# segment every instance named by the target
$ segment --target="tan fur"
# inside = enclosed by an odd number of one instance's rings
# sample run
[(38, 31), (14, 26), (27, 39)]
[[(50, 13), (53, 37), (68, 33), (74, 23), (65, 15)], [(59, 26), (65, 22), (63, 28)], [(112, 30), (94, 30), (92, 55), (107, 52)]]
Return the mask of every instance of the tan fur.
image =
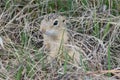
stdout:
[[(49, 62), (50, 61), (57, 57), (59, 53), (60, 54), (62, 54), (65, 52), (63, 51), (66, 50), (68, 54), (68, 55), (76, 62), (74, 63), (79, 62), (79, 53), (75, 53), (74, 50), (71, 49), (68, 45), (69, 45), (68, 40), (68, 33), (66, 29), (66, 23), (65, 19), (66, 20), (64, 16), (57, 15), (51, 14), (47, 16), (45, 16), (45, 17), (41, 22), (40, 29), (43, 33), (44, 40), (44, 44), (46, 47), (46, 48), (50, 50), (48, 58)], [(48, 30), (48, 32), (56, 31), (56, 33), (52, 34), (54, 35), (46, 34)], [(58, 21), (58, 25), (56, 26), (53, 25), (53, 24), (56, 19)], [(60, 46), (61, 48), (62, 46), (64, 50), (61, 50)], [(47, 18), (50, 17), (52, 18), (49, 19)], [(52, 17), (50, 16), (54, 16)], [(54, 20), (53, 18), (54, 17)]]
[[(50, 57), (47, 59), (52, 60), (50, 58), (54, 59), (58, 54), (58, 53), (62, 51), (60, 50), (59, 50), (61, 46), (65, 48), (66, 43), (67, 45), (68, 38), (67, 34), (68, 34), (65, 27), (66, 27), (65, 18), (66, 17), (60, 16), (56, 16), (56, 18), (54, 19), (51, 18), (51, 19), (44, 18), (41, 22), (40, 28), (43, 33), (44, 41), (44, 43), (49, 50), (50, 50), (49, 55)], [(58, 25), (56, 26), (53, 25), (55, 20), (59, 21), (58, 22)], [(52, 33), (50, 32), (54, 31), (56, 32), (52, 35), (53, 34), (49, 35), (51, 34), (46, 34), (47, 32), (48, 30), (48, 33)], [(49, 15), (48, 16), (48, 17), (52, 15), (51, 14)]]

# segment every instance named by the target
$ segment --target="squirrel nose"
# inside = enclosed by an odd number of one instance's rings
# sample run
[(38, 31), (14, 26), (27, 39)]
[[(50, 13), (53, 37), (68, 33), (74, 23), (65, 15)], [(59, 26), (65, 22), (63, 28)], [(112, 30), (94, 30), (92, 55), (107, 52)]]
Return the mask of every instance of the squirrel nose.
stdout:
[(42, 28), (42, 29), (39, 30), (43, 33), (47, 32), (46, 31), (46, 30)]

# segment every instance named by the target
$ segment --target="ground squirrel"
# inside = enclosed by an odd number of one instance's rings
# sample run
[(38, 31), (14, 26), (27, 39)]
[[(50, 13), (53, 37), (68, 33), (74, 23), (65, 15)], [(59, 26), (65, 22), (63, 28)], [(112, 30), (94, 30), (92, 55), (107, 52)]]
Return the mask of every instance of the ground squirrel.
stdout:
[(75, 33), (71, 31), (72, 35), (71, 33), (71, 40), (72, 39), (70, 43), (68, 41), (70, 38), (69, 39), (68, 34), (70, 34), (67, 29), (66, 20), (67, 19), (63, 16), (57, 14), (51, 13), (53, 14), (46, 15), (42, 21), (41, 20), (40, 30), (42, 31), (44, 39), (44, 45), (46, 45), (47, 49), (51, 50), (50, 51), (49, 53), (50, 57), (47, 59), (50, 60), (54, 58), (58, 55), (58, 52), (62, 52), (62, 51), (58, 49), (60, 49), (60, 45), (62, 45), (64, 49), (68, 51), (68, 55), (74, 59), (75, 63), (79, 63), (80, 61), (80, 56), (81, 52), (82, 54), (85, 58), (84, 60), (89, 61), (87, 62), (93, 63), (92, 66), (97, 65), (98, 65), (100, 68), (103, 60), (103, 58), (106, 54), (105, 55), (106, 51), (105, 48), (103, 44), (103, 42), (96, 38), (92, 36), (85, 35), (83, 34), (77, 33), (73, 34)]
[(44, 44), (47, 48), (48, 49), (50, 50), (49, 54), (51, 58), (55, 58), (58, 54), (58, 52), (62, 51), (58, 49), (60, 49), (60, 45), (62, 45), (63, 46), (64, 44), (64, 49), (66, 44), (67, 44), (68, 38), (67, 34), (68, 34), (66, 30), (66, 21), (65, 17), (61, 16), (57, 14), (49, 14), (48, 16), (47, 14), (41, 22), (40, 29), (42, 31), (44, 39)]

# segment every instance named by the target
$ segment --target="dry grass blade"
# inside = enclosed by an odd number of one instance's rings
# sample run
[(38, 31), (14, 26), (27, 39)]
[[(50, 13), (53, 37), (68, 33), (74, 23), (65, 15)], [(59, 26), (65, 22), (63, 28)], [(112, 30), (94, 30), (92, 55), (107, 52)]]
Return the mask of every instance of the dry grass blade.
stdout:
[[(120, 68), (119, 70), (120, 64), (120, 0), (0, 0), (0, 80), (57, 80), (120, 80)], [(67, 32), (67, 37), (64, 37), (61, 32), (61, 36), (68, 39), (64, 45), (64, 40), (58, 40), (61, 42), (51, 41), (50, 37), (45, 40), (45, 38), (40, 30), (41, 26), (40, 27), (41, 21), (45, 18), (44, 16), (53, 13), (58, 14), (64, 17), (64, 18), (57, 20), (53, 15), (53, 19), (49, 23), (56, 21), (53, 25), (49, 24), (48, 26), (52, 26), (55, 25), (56, 30), (60, 31), (58, 26), (56, 24), (61, 25), (62, 23), (66, 23), (65, 29)], [(50, 49), (46, 49), (46, 44), (43, 44), (49, 40), (51, 44), (56, 43), (52, 47), (54, 53), (57, 54), (54, 59), (50, 62), (47, 60), (50, 55)], [(54, 31), (48, 31), (46, 34), (50, 35), (55, 34)], [(75, 58), (72, 52), (79, 53)], [(58, 51), (54, 50), (59, 47), (57, 46), (60, 45)], [(47, 22), (42, 26), (45, 27)], [(71, 52), (73, 56), (69, 55)], [(59, 21), (60, 20), (63, 22), (59, 23)], [(62, 21), (62, 19), (66, 19), (64, 20)]]

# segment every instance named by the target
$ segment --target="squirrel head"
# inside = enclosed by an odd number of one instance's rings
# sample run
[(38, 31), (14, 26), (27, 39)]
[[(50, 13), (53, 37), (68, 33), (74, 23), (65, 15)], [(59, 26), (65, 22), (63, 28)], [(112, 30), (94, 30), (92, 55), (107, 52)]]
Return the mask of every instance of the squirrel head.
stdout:
[(66, 18), (63, 16), (53, 13), (45, 16), (44, 17), (44, 18), (41, 22), (40, 27), (40, 31), (41, 29), (42, 33), (48, 36), (57, 36), (59, 34), (63, 34), (60, 32), (66, 29)]

